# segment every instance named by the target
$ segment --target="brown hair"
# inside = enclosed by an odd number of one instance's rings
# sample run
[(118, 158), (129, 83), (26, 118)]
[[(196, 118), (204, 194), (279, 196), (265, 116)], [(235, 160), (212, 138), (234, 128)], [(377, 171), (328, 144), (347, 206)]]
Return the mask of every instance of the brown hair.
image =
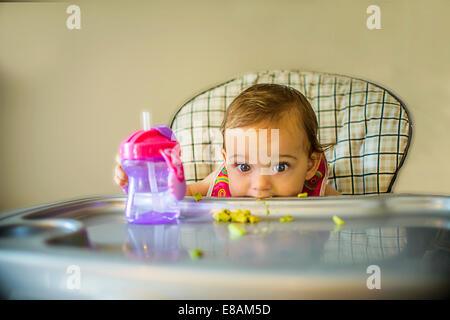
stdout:
[(274, 84), (257, 84), (250, 87), (241, 93), (235, 98), (227, 109), (221, 125), (221, 131), (223, 138), (224, 148), (225, 146), (225, 130), (253, 125), (265, 121), (272, 123), (278, 123), (286, 113), (294, 121), (299, 129), (305, 131), (309, 144), (307, 148), (308, 157), (314, 152), (322, 153), (325, 149), (319, 142), (317, 136), (318, 128), (318, 124), (315, 113), (307, 99), (297, 90), (289, 86)]

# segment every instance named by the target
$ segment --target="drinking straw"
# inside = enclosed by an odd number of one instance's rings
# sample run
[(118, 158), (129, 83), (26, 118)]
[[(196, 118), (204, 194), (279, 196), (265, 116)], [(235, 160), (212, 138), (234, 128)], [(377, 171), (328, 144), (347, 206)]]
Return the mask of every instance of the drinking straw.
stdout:
[[(148, 178), (149, 180), (150, 188), (152, 195), (152, 203), (154, 207), (155, 211), (161, 211), (161, 205), (160, 200), (156, 195), (158, 192), (158, 188), (157, 184), (154, 164), (151, 160), (147, 162), (148, 172)], [(150, 112), (148, 111), (143, 111), (142, 114), (142, 124), (143, 130), (147, 131), (151, 129), (151, 121)]]

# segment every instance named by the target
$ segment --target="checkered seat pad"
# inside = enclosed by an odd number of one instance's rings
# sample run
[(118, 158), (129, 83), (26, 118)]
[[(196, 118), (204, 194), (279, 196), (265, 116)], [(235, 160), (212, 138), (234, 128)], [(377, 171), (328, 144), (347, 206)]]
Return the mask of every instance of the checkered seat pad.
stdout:
[(366, 81), (345, 76), (313, 72), (289, 71), (267, 71), (246, 74), (214, 87), (197, 95), (184, 104), (174, 116), (171, 126), (180, 144), (187, 183), (192, 183), (204, 178), (224, 161), (221, 155), (222, 139), (220, 127), (226, 109), (236, 96), (245, 89), (257, 83), (272, 83), (288, 85), (302, 92), (310, 102), (316, 114), (319, 125), (318, 135), (320, 143), (332, 146), (325, 152), (329, 165), (329, 177), (328, 184), (344, 194), (352, 195), (390, 193), (397, 174), (405, 159), (412, 131), (412, 127), (404, 104), (389, 91), (375, 84)]

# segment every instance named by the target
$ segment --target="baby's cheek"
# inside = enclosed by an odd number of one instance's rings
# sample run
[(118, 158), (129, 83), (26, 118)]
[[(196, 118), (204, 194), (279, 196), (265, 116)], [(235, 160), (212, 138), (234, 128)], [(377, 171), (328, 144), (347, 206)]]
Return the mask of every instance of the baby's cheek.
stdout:
[(275, 187), (275, 193), (279, 196), (295, 196), (303, 190), (304, 179), (300, 177), (293, 177), (290, 179), (282, 179), (278, 181), (277, 180), (277, 185)]
[(229, 175), (229, 182), (230, 190), (231, 194), (233, 197), (246, 196), (248, 189), (248, 185), (247, 180), (235, 175)]

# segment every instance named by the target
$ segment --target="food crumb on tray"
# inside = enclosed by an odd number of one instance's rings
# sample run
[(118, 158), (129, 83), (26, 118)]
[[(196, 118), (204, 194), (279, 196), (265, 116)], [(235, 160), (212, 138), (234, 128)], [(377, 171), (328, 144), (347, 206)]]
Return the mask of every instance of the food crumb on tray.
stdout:
[(230, 223), (232, 224), (229, 224), (228, 228), (230, 236), (232, 239), (238, 238), (246, 234), (246, 232), (244, 228), (234, 223)]
[(345, 224), (344, 220), (343, 220), (339, 217), (335, 215), (332, 218), (334, 222), (337, 226), (343, 226)]
[(200, 249), (192, 249), (194, 250), (189, 250), (189, 254), (191, 259), (195, 260), (201, 258), (204, 254), (202, 250)]
[(334, 232), (338, 232), (345, 223), (344, 220), (343, 220), (339, 217), (335, 215), (332, 218), (335, 224)]
[(198, 201), (202, 199), (202, 195), (201, 194), (197, 192), (198, 193), (194, 193), (193, 196), (196, 202), (197, 201)]
[(223, 209), (223, 210), (216, 212), (213, 216), (217, 221), (230, 222), (251, 223), (255, 223), (260, 221), (260, 217), (252, 215), (250, 210), (244, 210), (238, 209), (234, 211), (231, 211), (227, 209)]
[(280, 217), (280, 222), (284, 223), (285, 222), (289, 222), (293, 221), (293, 219), (288, 213), (285, 217), (281, 218)]

